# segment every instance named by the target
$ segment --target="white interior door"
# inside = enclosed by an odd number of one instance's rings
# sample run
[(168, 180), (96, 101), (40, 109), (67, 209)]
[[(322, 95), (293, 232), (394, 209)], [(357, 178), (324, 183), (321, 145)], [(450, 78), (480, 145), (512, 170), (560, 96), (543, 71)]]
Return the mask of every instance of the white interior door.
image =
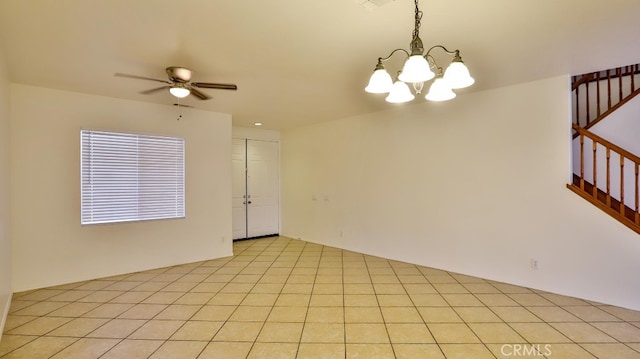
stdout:
[(247, 210), (248, 224), (247, 229), (248, 237), (254, 237), (275, 234), (279, 234), (279, 146), (277, 142), (247, 140)]
[(241, 239), (275, 234), (279, 234), (279, 146), (277, 142), (239, 139), (233, 139), (232, 161), (233, 175), (233, 214), (233, 239)]

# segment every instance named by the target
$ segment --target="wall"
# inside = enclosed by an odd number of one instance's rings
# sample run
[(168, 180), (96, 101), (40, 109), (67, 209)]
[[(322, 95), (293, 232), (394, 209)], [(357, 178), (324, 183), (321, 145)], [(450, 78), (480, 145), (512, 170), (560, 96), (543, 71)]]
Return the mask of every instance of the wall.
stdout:
[[(13, 287), (17, 291), (226, 256), (232, 255), (230, 206), (231, 202), (231, 115), (184, 108), (182, 120), (177, 120), (177, 111), (174, 107), (11, 84), (11, 195), (13, 262)], [(185, 137), (186, 144), (186, 219), (85, 226), (80, 226), (79, 133), (81, 128), (119, 131)]]
[(4, 60), (2, 49), (0, 46), (0, 338), (2, 334), (11, 299), (12, 292), (11, 253), (10, 228), (9, 193), (9, 177), (10, 173), (9, 164), (10, 136), (9, 138), (10, 106), (9, 89), (10, 91), (8, 72)]
[(232, 138), (244, 139), (263, 140), (276, 141), (280, 141), (280, 132), (273, 130), (267, 130), (259, 128), (237, 127), (232, 127)]
[[(636, 309), (640, 309), (640, 283), (636, 278), (640, 268), (640, 237), (567, 189), (571, 174), (570, 100), (568, 75), (525, 84), (465, 95), (447, 103), (421, 103), (406, 106), (390, 106), (389, 110), (289, 130), (282, 133), (283, 235), (379, 256)], [(538, 259), (539, 269), (531, 269), (530, 261)]]

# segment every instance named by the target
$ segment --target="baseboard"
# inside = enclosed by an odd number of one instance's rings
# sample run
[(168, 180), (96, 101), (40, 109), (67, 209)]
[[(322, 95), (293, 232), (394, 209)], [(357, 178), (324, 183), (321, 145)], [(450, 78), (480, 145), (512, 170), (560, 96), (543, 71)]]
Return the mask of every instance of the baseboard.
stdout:
[(3, 310), (1, 314), (2, 314), (0, 322), (0, 342), (2, 339), (2, 334), (4, 331), (4, 329), (9, 311), (12, 300), (12, 293), (10, 293), (7, 298), (7, 301), (4, 306)]
[(236, 242), (250, 240), (266, 238), (271, 237), (275, 237), (279, 236), (279, 233), (275, 233), (273, 234), (263, 235), (259, 236), (243, 238), (234, 239), (233, 242)]

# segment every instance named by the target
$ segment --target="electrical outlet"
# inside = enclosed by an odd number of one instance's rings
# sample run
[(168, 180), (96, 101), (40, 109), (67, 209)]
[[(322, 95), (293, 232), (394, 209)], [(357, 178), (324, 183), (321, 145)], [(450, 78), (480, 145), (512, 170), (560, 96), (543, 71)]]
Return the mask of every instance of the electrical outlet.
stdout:
[(535, 270), (539, 269), (539, 264), (537, 259), (533, 258), (530, 261), (530, 267)]

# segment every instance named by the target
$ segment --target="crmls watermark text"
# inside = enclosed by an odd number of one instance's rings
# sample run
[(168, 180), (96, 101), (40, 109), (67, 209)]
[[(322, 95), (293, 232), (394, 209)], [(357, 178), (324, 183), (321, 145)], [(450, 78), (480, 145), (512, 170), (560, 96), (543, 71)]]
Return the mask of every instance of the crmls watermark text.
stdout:
[(549, 356), (552, 354), (551, 345), (547, 344), (542, 345), (540, 344), (505, 344), (501, 346), (501, 354), (508, 357), (513, 356), (515, 357), (520, 356)]

